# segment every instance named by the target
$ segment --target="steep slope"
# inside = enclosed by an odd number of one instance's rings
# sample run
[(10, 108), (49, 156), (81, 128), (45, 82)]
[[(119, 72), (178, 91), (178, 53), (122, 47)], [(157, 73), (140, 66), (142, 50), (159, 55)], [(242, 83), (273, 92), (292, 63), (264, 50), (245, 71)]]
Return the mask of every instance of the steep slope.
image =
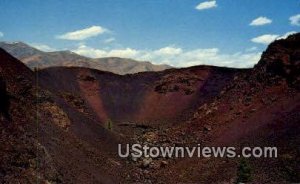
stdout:
[[(35, 110), (34, 100), (33, 93), (34, 95), (33, 85), (34, 74), (25, 65), (18, 61), (0, 48), (0, 88), (1, 98), (0, 129), (1, 127), (0, 138), (1, 142), (0, 147), (1, 156), (0, 161), (0, 182), (3, 183), (34, 182), (38, 171), (34, 164), (37, 159), (37, 155), (38, 153), (35, 140), (33, 137), (33, 132), (26, 132), (29, 128), (27, 123), (31, 123), (34, 124)], [(45, 173), (41, 174), (41, 182), (47, 177)], [(42, 155), (44, 153), (38, 152)]]
[[(277, 147), (278, 151), (278, 158), (250, 158), (246, 160), (251, 170), (251, 182), (256, 183), (296, 183), (300, 181), (299, 168), (300, 149), (299, 151), (300, 140), (299, 138), (300, 130), (299, 126), (300, 120), (299, 64), (300, 38), (300, 34), (295, 34), (284, 40), (280, 40), (276, 41), (270, 45), (254, 69), (241, 73), (214, 98), (201, 106), (187, 122), (176, 126), (169, 129), (165, 132), (168, 136), (167, 142), (163, 140), (155, 130), (150, 132), (153, 137), (157, 137), (154, 142), (162, 142), (162, 145), (171, 141), (180, 140), (180, 144), (187, 145), (194, 145), (201, 142), (201, 146), (234, 146), (239, 149), (245, 146), (256, 147), (258, 146)], [(237, 175), (242, 159), (238, 158), (196, 158), (192, 159), (181, 159), (177, 161), (170, 161), (168, 168), (162, 171), (168, 171), (162, 174), (161, 170), (155, 171), (150, 171), (151, 179), (160, 178), (159, 181), (168, 182), (173, 181), (203, 183), (234, 183), (237, 179)]]
[(220, 92), (222, 88), (228, 84), (234, 77), (234, 75), (245, 70), (241, 70), (204, 66), (175, 70), (167, 70), (163, 72), (149, 72), (122, 76), (85, 68), (65, 68), (59, 67), (49, 68), (39, 71), (39, 75), (42, 85), (49, 90), (62, 96), (69, 94), (81, 97), (85, 104), (100, 122), (104, 123), (109, 119), (120, 123), (129, 121), (133, 122), (149, 124), (168, 124), (171, 122), (175, 123), (182, 120), (199, 105), (210, 99)]
[(269, 45), (267, 49), (263, 54), (261, 59), (255, 67), (254, 70), (261, 73), (267, 73), (267, 74), (280, 76), (287, 79), (287, 81), (290, 85), (294, 85), (298, 88), (300, 87), (299, 85), (300, 57), (300, 34), (299, 33), (290, 36), (286, 39), (277, 40)]
[[(1, 138), (0, 151), (3, 156), (0, 160), (0, 183), (34, 183), (37, 179), (42, 183), (187, 183), (235, 183), (242, 163), (248, 163), (253, 183), (300, 183), (299, 173), (300, 151), (299, 127), (300, 117), (299, 68), (300, 34), (295, 34), (284, 40), (278, 40), (271, 44), (253, 69), (241, 70), (208, 66), (198, 66), (181, 69), (171, 69), (159, 72), (147, 72), (135, 74), (120, 75), (88, 68), (72, 67), (53, 67), (33, 72), (20, 62), (0, 49), (0, 65), (1, 71), (0, 98), (10, 96), (10, 100), (1, 107)], [(237, 158), (183, 158), (173, 159), (159, 158), (150, 160), (146, 158), (134, 159), (135, 158), (123, 159), (117, 156), (117, 143), (139, 143), (150, 146), (190, 146), (200, 144), (204, 146), (234, 146), (239, 150), (242, 146), (278, 147), (278, 158), (251, 158), (245, 159)], [(5, 115), (10, 102), (9, 119)]]
[(23, 62), (28, 66), (33, 69), (35, 67), (44, 68), (54, 66), (70, 66), (85, 67), (92, 68), (105, 71), (109, 71), (118, 74), (122, 74), (135, 73), (147, 71), (161, 71), (172, 67), (165, 65), (154, 65), (149, 62), (142, 62), (129, 59), (112, 57), (108, 58), (102, 58), (94, 59), (82, 56), (69, 51), (44, 52), (34, 48), (24, 43), (20, 42), (14, 42), (10, 43), (6, 42), (0, 42), (0, 48), (4, 49), (12, 55), (17, 58)]
[[(300, 104), (299, 81), (299, 42), (300, 34), (296, 34), (285, 40), (276, 41), (270, 45), (255, 68), (247, 70), (241, 70), (204, 66), (200, 66), (183, 69), (173, 69), (160, 72), (150, 72), (121, 76), (110, 73), (82, 68), (48, 68), (38, 72), (43, 86), (56, 94), (71, 106), (76, 107), (78, 112), (89, 114), (105, 126), (107, 121), (112, 120), (115, 132), (123, 135), (133, 142), (159, 146), (174, 145), (195, 145), (199, 143), (203, 146), (234, 146), (239, 149), (243, 146), (266, 146), (277, 147), (279, 151), (279, 158), (252, 158), (245, 160), (251, 166), (251, 175), (253, 183), (280, 183), (299, 182), (299, 152), (296, 148), (300, 145), (299, 132)], [(209, 158), (153, 159), (147, 168), (142, 167), (144, 158), (126, 163), (127, 170), (122, 174), (127, 182), (157, 182), (170, 183), (174, 182), (213, 183), (232, 183), (237, 180), (237, 174), (241, 159), (237, 158)], [(76, 101), (81, 101), (82, 106), (87, 107), (84, 111)]]
[(1, 100), (0, 109), (0, 142), (0, 152), (1, 156), (0, 161), (0, 183), (84, 183), (87, 181), (94, 183), (115, 183), (112, 181), (119, 180), (119, 174), (112, 171), (123, 167), (116, 161), (116, 145), (118, 138), (89, 117), (77, 113), (71, 108), (67, 106), (48, 91), (44, 90), (39, 86), (38, 77), (28, 68), (22, 63), (0, 48), (0, 96)]

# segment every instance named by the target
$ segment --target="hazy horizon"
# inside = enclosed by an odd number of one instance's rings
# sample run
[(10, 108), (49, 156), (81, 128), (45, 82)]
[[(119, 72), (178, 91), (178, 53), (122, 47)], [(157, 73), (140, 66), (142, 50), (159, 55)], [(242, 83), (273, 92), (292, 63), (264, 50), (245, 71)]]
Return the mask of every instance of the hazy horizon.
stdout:
[(132, 1), (124, 4), (122, 0), (112, 2), (106, 1), (58, 1), (44, 2), (32, 0), (27, 2), (11, 1), (1, 1), (0, 6), (7, 7), (0, 12), (0, 41), (21, 41), (43, 51), (52, 51), (69, 50), (77, 54), (93, 58), (114, 57), (129, 58), (139, 61), (149, 61), (154, 64), (166, 64), (175, 67), (185, 67), (197, 65), (209, 65), (239, 68), (248, 68), (257, 63), (262, 52), (270, 42), (298, 31), (300, 24), (299, 4), (298, 0), (284, 1), (264, 1), (252, 0), (231, 2), (218, 0), (202, 1), (172, 1), (148, 2)]

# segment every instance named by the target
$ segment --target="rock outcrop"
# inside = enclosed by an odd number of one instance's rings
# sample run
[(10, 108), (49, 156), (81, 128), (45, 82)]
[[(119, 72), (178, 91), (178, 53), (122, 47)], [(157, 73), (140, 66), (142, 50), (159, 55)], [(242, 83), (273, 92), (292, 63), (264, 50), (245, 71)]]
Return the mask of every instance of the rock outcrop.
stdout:
[(256, 70), (261, 70), (261, 72), (265, 72), (269, 74), (274, 75), (280, 76), (286, 78), (290, 84), (295, 84), (299, 85), (300, 75), (300, 33), (299, 33), (288, 36), (286, 39), (277, 40), (270, 44), (267, 49), (262, 55), (261, 59), (255, 67)]

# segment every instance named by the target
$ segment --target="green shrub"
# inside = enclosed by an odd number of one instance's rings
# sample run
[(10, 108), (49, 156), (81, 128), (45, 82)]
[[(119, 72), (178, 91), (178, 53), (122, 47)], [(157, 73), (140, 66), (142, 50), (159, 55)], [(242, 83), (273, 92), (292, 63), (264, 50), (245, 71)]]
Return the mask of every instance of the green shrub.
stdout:
[(113, 128), (113, 123), (111, 119), (108, 119), (106, 123), (106, 126), (108, 130), (112, 130)]
[(237, 182), (235, 183), (243, 183), (250, 182), (252, 179), (251, 172), (251, 168), (248, 161), (246, 159), (242, 159), (240, 162), (240, 164), (237, 171)]

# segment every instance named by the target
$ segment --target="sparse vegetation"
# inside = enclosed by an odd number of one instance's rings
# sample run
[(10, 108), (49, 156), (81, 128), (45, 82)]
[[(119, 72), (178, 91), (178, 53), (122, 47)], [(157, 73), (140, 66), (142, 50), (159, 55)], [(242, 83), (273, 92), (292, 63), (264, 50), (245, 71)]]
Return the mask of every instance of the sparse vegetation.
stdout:
[(287, 181), (294, 183), (298, 183), (300, 182), (299, 169), (298, 165), (299, 163), (299, 159), (295, 156), (297, 155), (289, 154), (286, 154), (282, 155), (281, 161), (283, 168), (282, 170), (285, 178), (286, 178)]
[(106, 127), (108, 130), (112, 130), (113, 128), (113, 123), (111, 119), (108, 119), (106, 123)]
[[(289, 43), (279, 44), (264, 53), (265, 57), (252, 69), (234, 69), (209, 66), (196, 66), (187, 68), (175, 69), (157, 73), (151, 72), (121, 76), (88, 68), (70, 67), (56, 67), (38, 70), (39, 81), (35, 81), (33, 72), (0, 48), (0, 69), (7, 86), (7, 92), (2, 85), (3, 96), (0, 101), (0, 183), (143, 183), (299, 183), (299, 176), (299, 108), (299, 89), (285, 82), (286, 77), (269, 75), (265, 67), (275, 60), (282, 60), (287, 69), (291, 67), (299, 68), (300, 46), (295, 49), (286, 50), (286, 46), (297, 44)], [(176, 147), (191, 148), (197, 145), (220, 146), (231, 145), (238, 149), (247, 146), (254, 147), (275, 146), (280, 152), (277, 158), (232, 158), (213, 158), (216, 156), (221, 157), (226, 149), (216, 147), (211, 149), (211, 158), (205, 158), (207, 152), (200, 147), (200, 154), (197, 149), (186, 149), (182, 158), (176, 159)], [(117, 155), (117, 150), (126, 148), (125, 143), (150, 147), (167, 148), (160, 150), (159, 158), (150, 158), (146, 154), (140, 158), (133, 156), (124, 159)], [(1, 107), (9, 97), (11, 106), (4, 108), (12, 118), (10, 123), (2, 115)], [(200, 158), (189, 158), (190, 154), (204, 156)], [(163, 158), (163, 151), (168, 156), (174, 158)], [(262, 80), (258, 80), (256, 75), (261, 76)], [(289, 73), (283, 75), (297, 75)], [(77, 76), (83, 76), (82, 80)], [(121, 148), (116, 144), (122, 144)]]
[(251, 173), (252, 173), (251, 169), (251, 165), (250, 167), (248, 160), (244, 159), (241, 159), (237, 172), (237, 179), (236, 183), (243, 183), (250, 182), (252, 179)]

